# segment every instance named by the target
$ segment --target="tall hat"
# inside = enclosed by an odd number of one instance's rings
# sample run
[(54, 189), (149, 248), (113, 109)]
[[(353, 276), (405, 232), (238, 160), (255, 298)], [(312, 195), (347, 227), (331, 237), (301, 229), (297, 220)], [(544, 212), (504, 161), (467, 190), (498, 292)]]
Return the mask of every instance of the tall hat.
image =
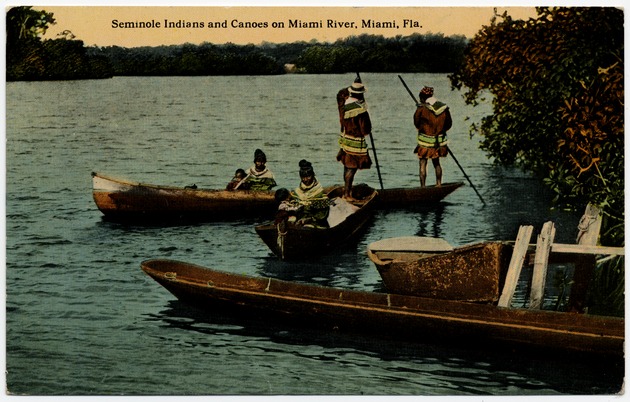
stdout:
[(260, 160), (263, 162), (267, 162), (265, 153), (261, 150), (260, 149), (256, 149), (254, 155), (254, 162)]
[(348, 91), (351, 93), (358, 93), (360, 94), (366, 92), (367, 90), (358, 76), (354, 81), (352, 85), (348, 87)]
[(421, 93), (419, 93), (421, 97), (425, 97), (427, 98), (433, 96), (434, 92), (434, 88), (432, 87), (430, 87), (424, 86), (420, 92)]
[(300, 171), (299, 172), (300, 177), (313, 176), (314, 176), (314, 171), (311, 163), (303, 159), (299, 162)]

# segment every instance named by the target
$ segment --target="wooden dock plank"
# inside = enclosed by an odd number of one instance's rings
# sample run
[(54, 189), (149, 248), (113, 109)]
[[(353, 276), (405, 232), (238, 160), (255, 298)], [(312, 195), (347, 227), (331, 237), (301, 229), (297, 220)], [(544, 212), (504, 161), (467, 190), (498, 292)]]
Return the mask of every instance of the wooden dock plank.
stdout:
[(547, 273), (548, 259), (555, 235), (556, 230), (553, 222), (546, 222), (543, 226), (542, 230), (537, 239), (536, 253), (535, 255), (529, 306), (530, 309), (541, 309), (543, 299)]
[(529, 225), (522, 225), (519, 229), (512, 256), (509, 266), (505, 282), (498, 304), (499, 307), (509, 307), (517, 284), (533, 230), (533, 226)]
[(572, 253), (581, 254), (604, 255), (614, 255), (616, 256), (625, 255), (625, 249), (622, 247), (610, 247), (590, 245), (574, 244), (570, 244), (554, 243), (551, 247), (551, 253)]

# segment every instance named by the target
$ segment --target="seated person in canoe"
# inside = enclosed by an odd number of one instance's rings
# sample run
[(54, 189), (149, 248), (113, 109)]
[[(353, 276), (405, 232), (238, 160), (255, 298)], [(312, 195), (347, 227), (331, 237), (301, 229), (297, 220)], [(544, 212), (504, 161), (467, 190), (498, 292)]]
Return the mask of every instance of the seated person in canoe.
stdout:
[(300, 171), (301, 181), (300, 186), (292, 193), (283, 187), (275, 192), (275, 199), (278, 204), (278, 209), (275, 220), (275, 225), (284, 225), (288, 223), (295, 223), (299, 225), (307, 225), (322, 228), (333, 227), (345, 220), (349, 216), (360, 208), (339, 197), (331, 199), (324, 193), (323, 189), (315, 177), (311, 164), (303, 159), (300, 163)]
[(303, 159), (299, 163), (300, 168), (299, 173), (301, 181), (299, 185), (292, 194), (292, 198), (297, 201), (297, 204), (302, 207), (302, 212), (298, 214), (298, 224), (309, 224), (318, 227), (328, 227), (327, 219), (329, 212), (330, 201), (316, 177), (311, 163)]
[(256, 191), (266, 191), (270, 190), (277, 185), (273, 173), (267, 168), (266, 163), (267, 161), (265, 153), (261, 149), (256, 149), (254, 156), (254, 164), (246, 171), (247, 175), (244, 181), (243, 185), (248, 184), (248, 189)]
[(285, 188), (279, 188), (275, 194), (275, 199), (278, 204), (278, 208), (275, 219), (275, 225), (284, 222), (284, 221), (292, 223), (296, 222), (298, 215), (301, 215), (303, 210), (303, 206), (299, 204), (297, 198), (294, 198), (290, 191)]
[(247, 175), (244, 169), (239, 168), (235, 172), (234, 176), (231, 180), (226, 186), (226, 190), (234, 190), (239, 189), (244, 190), (249, 189), (249, 185), (242, 182), (247, 177)]

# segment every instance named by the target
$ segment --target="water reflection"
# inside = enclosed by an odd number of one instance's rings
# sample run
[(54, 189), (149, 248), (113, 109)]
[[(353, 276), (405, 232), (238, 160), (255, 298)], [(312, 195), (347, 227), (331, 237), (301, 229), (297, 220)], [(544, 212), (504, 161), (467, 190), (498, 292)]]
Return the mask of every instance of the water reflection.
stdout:
[[(184, 331), (185, 341), (192, 347), (212, 348), (216, 342), (228, 348), (246, 343), (270, 356), (281, 353), (283, 361), (276, 363), (284, 368), (305, 360), (323, 361), (347, 367), (370, 366), (369, 370), (353, 370), (352, 380), (360, 384), (369, 382), (372, 394), (445, 395), (496, 395), (573, 393), (590, 394), (616, 393), (621, 389), (623, 375), (623, 364), (589, 362), (572, 359), (566, 360), (555, 360), (547, 357), (522, 354), (519, 350), (465, 349), (452, 344), (435, 344), (403, 342), (352, 333), (344, 333), (299, 327), (255, 317), (243, 317), (199, 310), (177, 301), (170, 301), (160, 313), (143, 315), (145, 321), (154, 322), (171, 331)], [(558, 371), (568, 374), (564, 376), (550, 375)]]
[(316, 283), (326, 286), (330, 286), (334, 280), (334, 275), (336, 268), (334, 264), (326, 263), (327, 258), (323, 257), (315, 260), (307, 261), (293, 261), (289, 262), (281, 260), (275, 256), (267, 256), (256, 270), (258, 276), (269, 277), (287, 281), (293, 281), (305, 283)]
[(575, 243), (575, 237), (577, 233), (577, 225), (582, 213), (580, 211), (573, 213), (551, 209), (553, 195), (550, 191), (540, 186), (539, 180), (513, 169), (494, 167), (487, 171), (486, 179), (492, 192), (488, 199), (488, 207), (492, 213), (485, 214), (492, 219), (487, 222), (499, 236), (506, 240), (511, 240), (515, 239), (520, 225), (534, 225), (535, 233), (539, 232), (545, 222), (554, 221), (556, 228), (556, 242)]
[(444, 215), (446, 208), (446, 203), (439, 203), (432, 208), (420, 210), (417, 218), (418, 224), (418, 231), (416, 232), (416, 236), (440, 238), (443, 237), (443, 231)]
[(363, 278), (365, 271), (367, 257), (361, 242), (356, 241), (352, 243), (345, 244), (341, 247), (317, 258), (300, 261), (282, 261), (276, 257), (271, 255), (263, 259), (256, 269), (256, 276), (270, 277), (282, 280), (299, 282), (339, 288), (369, 290), (365, 288)]

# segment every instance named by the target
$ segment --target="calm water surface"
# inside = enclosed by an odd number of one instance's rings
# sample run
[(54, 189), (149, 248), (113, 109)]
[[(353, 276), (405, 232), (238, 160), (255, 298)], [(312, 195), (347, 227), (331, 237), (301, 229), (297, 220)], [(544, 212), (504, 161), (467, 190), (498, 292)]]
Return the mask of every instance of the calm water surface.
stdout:
[[(556, 221), (558, 242), (574, 242), (577, 216), (549, 212), (550, 197), (535, 180), (515, 171), (494, 168), (467, 133), (470, 122), (489, 112), (489, 104), (474, 109), (464, 104), (459, 93), (450, 92), (446, 75), (406, 75), (411, 87), (434, 85), (437, 97), (449, 103), (454, 119), (450, 146), (488, 204), (483, 208), (470, 185), (458, 190), (437, 207), (379, 213), (361, 240), (316, 261), (289, 264), (277, 261), (255, 234), (252, 221), (146, 227), (105, 222), (91, 199), (91, 170), (156, 184), (224, 187), (236, 168), (250, 166), (255, 148), (263, 148), (280, 186), (292, 188), (298, 184), (298, 160), (309, 159), (324, 186), (342, 182), (342, 167), (336, 162), (338, 122), (335, 100), (337, 90), (353, 81), (351, 75), (326, 76), (117, 78), (99, 81), (7, 83), (7, 274), (7, 380), (9, 393), (36, 395), (272, 394), (439, 395), (603, 394), (618, 391), (621, 377), (605, 368), (548, 360), (540, 361), (516, 354), (469, 350), (453, 346), (399, 343), (362, 336), (299, 329), (261, 322), (241, 322), (196, 311), (179, 302), (138, 268), (141, 260), (159, 257), (179, 259), (228, 271), (359, 290), (382, 291), (380, 277), (365, 255), (366, 244), (387, 237), (413, 235), (442, 237), (454, 245), (493, 239), (514, 239), (520, 224), (535, 224), (537, 231), (547, 219)], [(418, 181), (412, 120), (414, 106), (395, 74), (364, 74), (384, 186), (389, 187), (415, 186)], [(466, 181), (449, 157), (443, 163), (446, 181)], [(378, 187), (376, 169), (358, 172), (357, 180)]]

